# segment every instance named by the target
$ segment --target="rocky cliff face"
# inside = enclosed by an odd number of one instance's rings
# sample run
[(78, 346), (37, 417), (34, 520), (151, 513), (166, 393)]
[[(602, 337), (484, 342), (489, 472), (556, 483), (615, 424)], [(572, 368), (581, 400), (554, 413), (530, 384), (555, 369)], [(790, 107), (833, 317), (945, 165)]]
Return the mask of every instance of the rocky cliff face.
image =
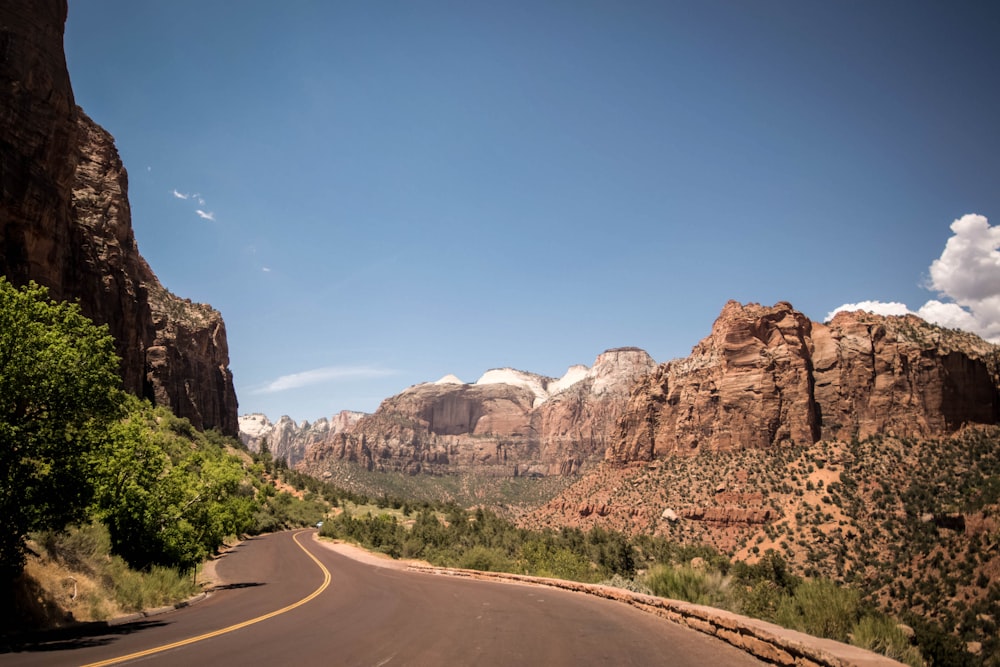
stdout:
[(686, 359), (663, 364), (638, 384), (629, 400), (616, 441), (608, 450), (606, 459), (615, 462), (646, 461), (672, 454), (814, 443), (823, 440), (850, 440), (880, 433), (900, 437), (922, 437), (949, 434), (966, 424), (995, 424), (1000, 418), (1000, 391), (997, 376), (998, 348), (973, 335), (934, 327), (913, 316), (884, 317), (862, 312), (840, 313), (828, 324), (814, 323), (786, 302), (770, 308), (729, 302), (707, 336)]
[(319, 473), (329, 459), (356, 462), (371, 470), (433, 473), (483, 471), (502, 476), (572, 474), (588, 464), (599, 460), (610, 443), (633, 382), (655, 368), (655, 363), (646, 352), (635, 348), (621, 348), (600, 354), (592, 367), (574, 366), (559, 380), (511, 369), (493, 369), (474, 384), (465, 384), (451, 375), (437, 382), (418, 385), (384, 401), (375, 413), (361, 418), (355, 426), (308, 448), (302, 466)]
[(127, 176), (111, 136), (75, 105), (62, 46), (67, 7), (65, 0), (42, 0), (0, 4), (0, 272), (17, 285), (33, 280), (48, 287), (53, 299), (78, 300), (85, 315), (110, 327), (121, 362), (125, 389), (169, 407), (199, 428), (217, 428), (229, 435), (237, 435), (237, 403), (230, 371), (224, 325), (220, 315), (208, 306), (182, 301), (164, 289), (138, 251), (132, 229)]
[(264, 441), (275, 459), (283, 459), (292, 467), (302, 460), (307, 449), (328, 440), (337, 434), (351, 429), (366, 413), (351, 411), (342, 411), (329, 419), (321, 418), (312, 423), (305, 421), (297, 423), (288, 416), (282, 416), (276, 423), (272, 423), (265, 415), (258, 413), (240, 416), (239, 420), (241, 441), (251, 452), (259, 452)]

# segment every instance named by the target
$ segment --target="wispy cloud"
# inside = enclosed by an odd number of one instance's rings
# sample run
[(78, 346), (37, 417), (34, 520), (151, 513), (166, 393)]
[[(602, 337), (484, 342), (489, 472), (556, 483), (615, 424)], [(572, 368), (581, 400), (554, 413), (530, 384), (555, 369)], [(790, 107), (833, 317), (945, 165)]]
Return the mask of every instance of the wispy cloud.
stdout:
[[(950, 227), (954, 235), (949, 238), (940, 257), (931, 264), (925, 288), (935, 291), (945, 301), (934, 299), (927, 302), (914, 313), (926, 320), (950, 328), (958, 328), (976, 333), (991, 342), (1000, 342), (1000, 226), (990, 226), (987, 217), (969, 213), (954, 221)], [(864, 301), (854, 304), (844, 304), (828, 314), (827, 319), (844, 310), (865, 310), (886, 315), (899, 315), (913, 312), (904, 304), (894, 302)]]
[(396, 371), (370, 366), (334, 366), (319, 368), (282, 376), (276, 379), (254, 392), (258, 394), (275, 393), (340, 380), (354, 380), (369, 379), (390, 376), (396, 374)]
[(205, 198), (198, 192), (188, 193), (182, 192), (175, 188), (172, 191), (172, 195), (177, 199), (188, 201), (189, 200), (198, 207), (195, 212), (202, 220), (215, 221), (215, 216), (214, 212), (205, 210), (207, 205)]

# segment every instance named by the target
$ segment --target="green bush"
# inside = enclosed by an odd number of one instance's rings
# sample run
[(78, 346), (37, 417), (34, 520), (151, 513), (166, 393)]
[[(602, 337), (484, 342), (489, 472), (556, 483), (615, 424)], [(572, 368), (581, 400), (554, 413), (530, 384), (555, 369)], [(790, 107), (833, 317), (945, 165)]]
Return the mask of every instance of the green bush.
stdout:
[(457, 560), (457, 566), (461, 568), (493, 572), (512, 572), (515, 566), (514, 562), (507, 557), (506, 553), (499, 549), (477, 545), (464, 552)]
[(815, 636), (824, 637), (846, 642), (850, 632), (859, 619), (860, 605), (860, 595), (857, 590), (839, 585), (829, 580), (818, 579), (804, 581), (797, 586), (792, 596), (784, 598), (779, 605), (776, 615), (777, 622), (785, 627), (796, 629)]
[(124, 609), (134, 611), (160, 606), (186, 598), (196, 593), (198, 589), (192, 576), (182, 574), (175, 568), (153, 566), (147, 571), (138, 571), (130, 569), (122, 559), (115, 557), (109, 561), (106, 572), (106, 578), (114, 593), (115, 598)]
[(715, 570), (697, 569), (684, 565), (680, 566), (656, 565), (648, 572), (643, 582), (655, 595), (724, 609), (733, 609), (737, 605), (730, 583), (730, 578)]
[(854, 626), (851, 633), (851, 643), (855, 645), (905, 663), (914, 667), (922, 667), (924, 662), (918, 648), (911, 645), (910, 640), (899, 626), (898, 622), (887, 616), (878, 614), (864, 616)]

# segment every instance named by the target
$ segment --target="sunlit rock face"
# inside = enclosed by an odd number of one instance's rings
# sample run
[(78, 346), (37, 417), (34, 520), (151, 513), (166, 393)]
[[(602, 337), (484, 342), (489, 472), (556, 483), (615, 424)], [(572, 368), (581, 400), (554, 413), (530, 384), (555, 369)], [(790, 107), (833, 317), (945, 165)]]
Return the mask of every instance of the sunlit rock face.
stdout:
[(616, 441), (606, 455), (613, 462), (646, 461), (672, 454), (816, 443), (821, 440), (849, 440), (877, 434), (919, 437), (949, 434), (968, 424), (995, 424), (1000, 418), (1000, 393), (997, 380), (998, 348), (974, 335), (933, 326), (914, 316), (886, 317), (860, 311), (839, 313), (827, 324), (813, 322), (785, 301), (772, 307), (729, 302), (706, 337), (686, 359), (663, 364), (636, 386), (629, 400)]
[(598, 356), (592, 367), (573, 365), (561, 378), (552, 378), (509, 368), (488, 370), (476, 383), (468, 384), (453, 376), (414, 386), (384, 401), (374, 414), (363, 417), (353, 427), (309, 448), (302, 466), (319, 472), (327, 460), (353, 461), (373, 470), (438, 473), (474, 471), (506, 476), (572, 474), (601, 459), (615, 432), (632, 384), (657, 366), (647, 353), (634, 347), (610, 350)]
[(350, 411), (342, 411), (330, 418), (321, 418), (312, 423), (305, 421), (298, 423), (286, 415), (273, 424), (265, 415), (258, 413), (239, 416), (240, 440), (251, 452), (259, 452), (266, 442), (267, 449), (275, 459), (284, 459), (291, 467), (301, 461), (307, 449), (330, 438), (336, 434), (350, 429), (366, 413)]

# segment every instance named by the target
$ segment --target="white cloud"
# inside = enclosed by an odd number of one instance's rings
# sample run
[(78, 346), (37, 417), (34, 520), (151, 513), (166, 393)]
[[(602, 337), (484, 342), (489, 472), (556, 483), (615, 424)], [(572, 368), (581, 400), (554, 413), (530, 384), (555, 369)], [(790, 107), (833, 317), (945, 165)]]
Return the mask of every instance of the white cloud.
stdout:
[(984, 216), (971, 214), (954, 221), (951, 226), (954, 235), (948, 240), (942, 255), (931, 264), (929, 287), (974, 310), (976, 305), (1000, 294), (1000, 227), (991, 227)]
[(196, 213), (200, 218), (211, 221), (214, 221), (215, 219), (214, 213), (210, 212), (206, 212), (200, 209), (196, 209)]
[(922, 306), (917, 313), (922, 319), (950, 328), (957, 328), (969, 331), (976, 331), (978, 324), (973, 315), (955, 303), (946, 303), (936, 300), (931, 300)]
[(174, 197), (180, 199), (185, 200), (189, 199), (190, 195), (188, 194), (182, 193), (175, 189), (172, 192), (172, 193)]
[[(946, 301), (931, 299), (917, 310), (916, 314), (928, 321), (950, 328), (958, 328), (975, 333), (994, 343), (1000, 343), (1000, 227), (991, 227), (986, 217), (976, 214), (967, 214), (956, 220), (949, 226), (954, 235), (949, 238), (940, 257), (932, 262), (926, 288), (934, 291)], [(841, 310), (867, 310), (881, 314), (905, 314), (911, 311), (903, 304), (892, 302), (865, 301), (855, 304), (846, 304), (829, 313), (828, 319)]]
[(268, 267), (262, 267), (262, 272), (266, 273), (270, 273), (271, 271), (272, 270)]
[(336, 366), (334, 367), (325, 367), (282, 376), (255, 391), (254, 393), (274, 393), (339, 380), (352, 380), (384, 377), (395, 374), (395, 371), (373, 367), (361, 366)]

